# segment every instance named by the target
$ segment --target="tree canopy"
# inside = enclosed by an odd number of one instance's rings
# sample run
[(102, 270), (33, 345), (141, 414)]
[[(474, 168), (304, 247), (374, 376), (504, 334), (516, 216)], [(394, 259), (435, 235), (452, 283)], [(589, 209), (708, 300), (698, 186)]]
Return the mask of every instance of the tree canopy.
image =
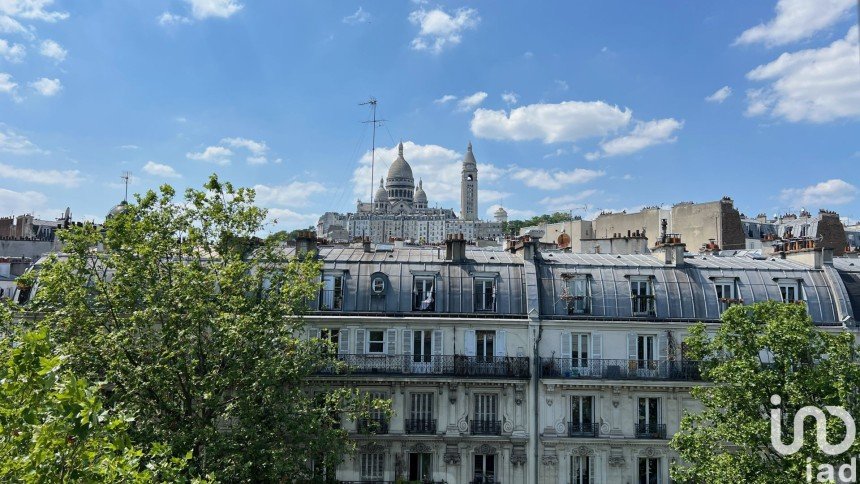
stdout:
[(555, 212), (551, 214), (544, 214), (536, 216), (526, 220), (512, 220), (503, 225), (503, 229), (507, 234), (512, 230), (519, 234), (520, 228), (549, 223), (566, 222), (572, 220), (570, 212)]
[(120, 408), (135, 418), (127, 427), (132, 440), (146, 446), (163, 442), (171, 456), (189, 456), (187, 474), (233, 481), (274, 481), (312, 479), (312, 469), (332, 469), (354, 447), (336, 421), (341, 414), (353, 419), (373, 408), (387, 410), (385, 402), (373, 400), (353, 389), (329, 388), (313, 378), (320, 368), (339, 364), (327, 344), (300, 338), (307, 301), (317, 297), (320, 265), (313, 257), (287, 257), (282, 236), (259, 237), (266, 227), (266, 211), (255, 206), (253, 190), (236, 188), (213, 175), (202, 190), (188, 189), (181, 201), (167, 184), (157, 193), (149, 191), (100, 226), (86, 225), (61, 232), (66, 256), (52, 259), (40, 270), (37, 295), (28, 308), (39, 313), (42, 326), (49, 329), (69, 369), (86, 380), (104, 382), (98, 390), (106, 408)]
[[(817, 446), (813, 423), (807, 420), (804, 444), (798, 453), (783, 456), (771, 446), (770, 409), (781, 410), (783, 443), (792, 441), (794, 414), (803, 406), (842, 406), (854, 416), (860, 415), (857, 398), (860, 387), (860, 365), (855, 354), (855, 340), (851, 333), (830, 334), (814, 326), (805, 305), (766, 302), (748, 306), (733, 306), (723, 314), (721, 327), (711, 339), (702, 324), (693, 327), (686, 343), (692, 359), (702, 360), (702, 375), (709, 384), (693, 388), (691, 394), (702, 403), (702, 412), (685, 414), (671, 445), (680, 454), (681, 462), (672, 468), (672, 477), (679, 482), (740, 482), (749, 483), (804, 482), (807, 475), (807, 457), (811, 457), (812, 479), (817, 477), (819, 464), (842, 465), (860, 452), (860, 446), (857, 442), (844, 454), (835, 456), (825, 455)], [(838, 418), (828, 416), (828, 442), (839, 443), (845, 435), (845, 427)], [(779, 395), (779, 405), (773, 405), (771, 395)]]

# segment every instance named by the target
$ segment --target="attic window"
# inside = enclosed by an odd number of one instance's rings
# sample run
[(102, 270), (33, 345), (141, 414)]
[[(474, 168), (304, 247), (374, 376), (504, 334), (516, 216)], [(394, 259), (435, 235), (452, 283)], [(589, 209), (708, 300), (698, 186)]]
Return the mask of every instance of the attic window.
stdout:
[(373, 278), (372, 283), (372, 293), (376, 295), (382, 295), (385, 291), (385, 281), (382, 277), (378, 276)]

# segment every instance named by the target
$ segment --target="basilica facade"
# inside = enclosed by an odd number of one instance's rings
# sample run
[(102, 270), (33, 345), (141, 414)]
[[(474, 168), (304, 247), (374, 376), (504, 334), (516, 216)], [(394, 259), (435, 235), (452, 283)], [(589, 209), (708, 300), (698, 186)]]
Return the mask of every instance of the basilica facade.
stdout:
[(379, 179), (379, 186), (370, 202), (357, 201), (356, 212), (346, 213), (327, 212), (318, 221), (316, 232), (335, 242), (347, 242), (363, 236), (375, 243), (385, 243), (394, 240), (402, 240), (422, 244), (441, 244), (449, 234), (462, 234), (464, 239), (471, 242), (494, 240), (502, 236), (502, 223), (506, 221), (507, 214), (501, 209), (494, 214), (494, 221), (481, 221), (478, 217), (478, 173), (477, 164), (470, 142), (462, 162), (461, 181), (461, 207), (459, 217), (451, 208), (432, 208), (428, 202), (428, 197), (424, 189), (422, 180), (415, 181), (411, 167), (404, 157), (404, 148), (401, 142), (398, 147), (398, 155), (391, 165), (385, 178)]

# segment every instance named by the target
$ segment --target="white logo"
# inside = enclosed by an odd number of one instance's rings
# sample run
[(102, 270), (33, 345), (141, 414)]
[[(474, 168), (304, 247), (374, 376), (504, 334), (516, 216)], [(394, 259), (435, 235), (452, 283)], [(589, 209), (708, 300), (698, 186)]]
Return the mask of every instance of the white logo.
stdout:
[[(771, 437), (771, 444), (776, 451), (783, 455), (792, 455), (800, 450), (804, 442), (804, 422), (807, 417), (813, 417), (816, 422), (816, 438), (818, 446), (824, 453), (833, 456), (846, 452), (854, 442), (856, 433), (855, 422), (851, 415), (842, 406), (828, 406), (824, 407), (830, 414), (841, 419), (845, 425), (846, 430), (844, 439), (839, 444), (833, 445), (827, 441), (827, 416), (820, 408), (812, 406), (804, 406), (795, 414), (793, 422), (793, 439), (790, 445), (783, 444), (781, 427), (782, 417), (782, 411), (778, 408), (770, 409)], [(779, 406), (782, 398), (778, 395), (771, 395), (771, 403), (775, 406)]]

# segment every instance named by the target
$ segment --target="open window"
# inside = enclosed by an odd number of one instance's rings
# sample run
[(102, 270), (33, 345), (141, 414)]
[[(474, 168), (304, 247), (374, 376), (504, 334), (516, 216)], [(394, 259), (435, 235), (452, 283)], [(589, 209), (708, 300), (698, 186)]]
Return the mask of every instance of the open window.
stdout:
[(320, 295), (320, 304), (319, 309), (323, 311), (341, 311), (343, 308), (343, 284), (344, 278), (342, 274), (324, 274), (322, 280), (323, 286)]
[(573, 275), (565, 278), (565, 286), (561, 298), (566, 302), (567, 308), (568, 315), (579, 314), (588, 314), (591, 312), (590, 303), (590, 294), (589, 279), (587, 275)]
[(491, 312), (495, 311), (496, 290), (496, 282), (494, 278), (489, 278), (484, 277), (480, 278), (475, 278), (474, 285), (474, 305), (475, 311), (484, 312)]
[(435, 278), (431, 276), (418, 276), (414, 278), (413, 293), (413, 305), (412, 309), (415, 311), (435, 311), (435, 304), (436, 300), (435, 293)]
[(655, 316), (654, 294), (652, 277), (646, 276), (635, 276), (630, 278), (630, 283), (632, 307), (633, 316)]

